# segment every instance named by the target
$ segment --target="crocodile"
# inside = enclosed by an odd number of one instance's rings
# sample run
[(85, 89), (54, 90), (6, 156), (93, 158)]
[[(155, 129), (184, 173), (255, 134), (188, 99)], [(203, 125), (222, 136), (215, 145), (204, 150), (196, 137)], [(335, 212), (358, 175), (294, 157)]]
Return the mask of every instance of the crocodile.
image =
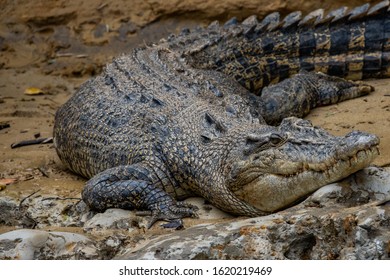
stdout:
[(184, 217), (197, 217), (198, 208), (183, 201), (187, 197), (200, 196), (220, 209), (238, 216), (262, 216), (286, 208), (326, 184), (337, 181), (369, 165), (379, 153), (379, 137), (365, 132), (353, 131), (344, 136), (335, 136), (303, 119), (313, 108), (369, 94), (374, 88), (360, 81), (367, 78), (390, 77), (390, 23), (389, 0), (372, 6), (368, 4), (349, 10), (344, 6), (325, 15), (321, 9), (304, 16), (299, 12), (294, 12), (281, 19), (279, 13), (272, 13), (260, 21), (254, 15), (240, 22), (233, 18), (222, 25), (215, 21), (205, 28), (186, 29), (154, 44), (137, 48), (116, 58), (106, 66), (101, 74), (86, 81), (68, 101), (59, 108), (55, 116), (54, 143), (58, 156), (70, 170), (88, 179), (82, 192), (82, 198), (91, 210), (101, 212), (108, 208), (132, 209), (151, 215), (150, 226), (159, 220), (166, 221), (165, 227), (180, 227)]

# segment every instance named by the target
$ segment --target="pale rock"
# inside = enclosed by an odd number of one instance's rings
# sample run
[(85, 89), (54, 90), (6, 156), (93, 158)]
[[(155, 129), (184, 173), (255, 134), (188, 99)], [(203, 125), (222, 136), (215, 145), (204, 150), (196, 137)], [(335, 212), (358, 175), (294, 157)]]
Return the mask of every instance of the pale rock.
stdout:
[(313, 194), (302, 203), (272, 215), (249, 219), (235, 219), (228, 222), (222, 222), (211, 224), (201, 224), (182, 231), (176, 231), (149, 240), (145, 240), (136, 246), (129, 246), (116, 255), (115, 259), (390, 259), (390, 205), (384, 200), (390, 196), (390, 177), (389, 168), (370, 167), (354, 174), (340, 182), (323, 187)]
[(8, 232), (0, 235), (0, 259), (22, 259), (26, 260), (33, 259), (94, 259), (99, 257), (98, 251), (93, 241), (82, 235), (73, 233), (63, 232), (50, 232), (38, 230), (25, 229), (21, 229)]
[(102, 213), (98, 213), (84, 223), (84, 231), (96, 231), (110, 229), (119, 229), (131, 231), (137, 228), (146, 228), (148, 222), (147, 217), (143, 217), (137, 216), (135, 212), (121, 209), (111, 208)]

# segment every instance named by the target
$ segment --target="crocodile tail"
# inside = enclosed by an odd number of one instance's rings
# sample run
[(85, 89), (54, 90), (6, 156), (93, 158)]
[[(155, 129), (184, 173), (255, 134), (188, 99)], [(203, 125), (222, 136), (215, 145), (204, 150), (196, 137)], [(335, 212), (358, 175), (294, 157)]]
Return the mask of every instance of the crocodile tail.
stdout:
[(188, 60), (194, 67), (215, 69), (223, 72), (232, 77), (254, 93), (269, 84), (278, 82), (301, 70), (318, 71), (331, 75), (356, 80), (374, 77), (390, 77), (390, 20), (389, 1), (387, 0), (372, 7), (368, 4), (349, 10), (345, 7), (332, 11), (325, 16), (322, 9), (317, 10), (302, 18), (301, 12), (295, 12), (288, 15), (281, 21), (278, 13), (269, 14), (261, 23), (253, 15), (239, 24), (231, 20), (222, 27), (215, 28), (215, 23), (210, 26), (208, 39), (200, 40), (197, 47), (193, 47), (185, 54)]

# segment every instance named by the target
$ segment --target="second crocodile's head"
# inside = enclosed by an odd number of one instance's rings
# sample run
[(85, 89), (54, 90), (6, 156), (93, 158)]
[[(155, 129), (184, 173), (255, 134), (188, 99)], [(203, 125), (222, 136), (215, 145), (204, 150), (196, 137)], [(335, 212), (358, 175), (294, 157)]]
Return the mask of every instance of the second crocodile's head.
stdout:
[(261, 210), (267, 212), (273, 212), (292, 205), (296, 201), (302, 199), (322, 186), (341, 179), (369, 165), (379, 153), (379, 140), (377, 136), (362, 132), (354, 131), (342, 137), (333, 136), (322, 129), (314, 126), (308, 121), (296, 118), (287, 118), (277, 127), (265, 126), (258, 132), (252, 132), (246, 135), (244, 139), (232, 153), (235, 160), (232, 165), (228, 179), (228, 187), (241, 199)]

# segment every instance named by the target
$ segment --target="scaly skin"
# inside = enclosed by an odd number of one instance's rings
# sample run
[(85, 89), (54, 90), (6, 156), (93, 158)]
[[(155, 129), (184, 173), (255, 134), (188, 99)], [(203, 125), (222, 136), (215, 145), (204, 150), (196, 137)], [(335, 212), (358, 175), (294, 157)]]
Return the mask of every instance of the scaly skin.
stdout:
[[(56, 113), (54, 136), (57, 153), (67, 167), (89, 179), (82, 193), (83, 200), (94, 210), (101, 211), (111, 207), (147, 210), (153, 215), (151, 225), (157, 220), (168, 220), (170, 228), (180, 225), (183, 217), (196, 216), (196, 208), (177, 201), (192, 195), (200, 195), (222, 210), (238, 215), (251, 216), (264, 215), (285, 207), (322, 186), (345, 177), (370, 164), (378, 153), (379, 140), (376, 136), (361, 132), (353, 132), (343, 137), (335, 137), (303, 120), (291, 116), (303, 117), (313, 108), (368, 94), (373, 87), (322, 74), (302, 72), (275, 85), (264, 87), (267, 83), (282, 80), (300, 69), (315, 70), (319, 68), (330, 74), (338, 74), (343, 77), (354, 76), (388, 76), (387, 32), (377, 33), (373, 27), (390, 24), (387, 1), (366, 11), (362, 7), (352, 13), (353, 19), (342, 12), (334, 12), (335, 16), (323, 19), (310, 16), (300, 21), (293, 15), (281, 22), (273, 20), (274, 14), (260, 23), (251, 18), (238, 25), (232, 21), (225, 27), (212, 26), (206, 30), (185, 31), (179, 36), (170, 38), (150, 47), (137, 49), (128, 54), (115, 59), (100, 75), (86, 82)], [(348, 47), (338, 45), (348, 42)], [(380, 54), (381, 62), (376, 62)]]

